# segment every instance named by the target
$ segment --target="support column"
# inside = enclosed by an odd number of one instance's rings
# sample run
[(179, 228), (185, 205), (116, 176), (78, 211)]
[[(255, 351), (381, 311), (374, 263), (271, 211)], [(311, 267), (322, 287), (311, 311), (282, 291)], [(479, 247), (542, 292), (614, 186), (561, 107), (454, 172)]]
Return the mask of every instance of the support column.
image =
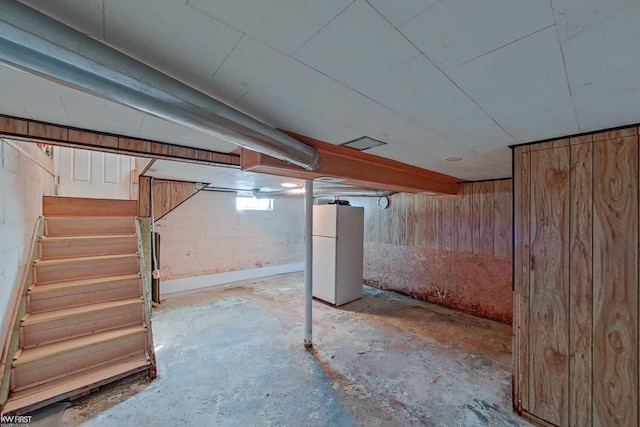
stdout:
[(313, 258), (312, 235), (313, 209), (313, 180), (305, 180), (305, 195), (304, 199), (305, 203), (305, 268), (304, 272), (305, 286), (304, 312), (305, 320), (305, 333), (304, 344), (306, 349), (313, 348), (312, 339), (312, 262)]

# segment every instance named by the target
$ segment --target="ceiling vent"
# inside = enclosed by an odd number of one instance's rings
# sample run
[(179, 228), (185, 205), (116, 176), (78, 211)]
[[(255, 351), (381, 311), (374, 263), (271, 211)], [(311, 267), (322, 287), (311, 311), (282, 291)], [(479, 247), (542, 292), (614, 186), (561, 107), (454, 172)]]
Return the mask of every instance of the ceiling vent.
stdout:
[(378, 140), (365, 136), (339, 145), (356, 149), (362, 151), (372, 148), (382, 146), (388, 143)]

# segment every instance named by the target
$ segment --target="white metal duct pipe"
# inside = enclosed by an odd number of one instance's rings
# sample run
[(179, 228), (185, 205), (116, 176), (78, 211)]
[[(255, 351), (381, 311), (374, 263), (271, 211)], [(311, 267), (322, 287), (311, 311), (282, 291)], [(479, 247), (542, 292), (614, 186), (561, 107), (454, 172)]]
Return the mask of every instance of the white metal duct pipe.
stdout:
[(0, 0), (0, 61), (25, 71), (45, 78), (130, 107), (252, 150), (266, 154), (310, 170), (316, 169), (320, 163), (320, 156), (317, 150), (194, 89), (114, 49), (15, 0)]

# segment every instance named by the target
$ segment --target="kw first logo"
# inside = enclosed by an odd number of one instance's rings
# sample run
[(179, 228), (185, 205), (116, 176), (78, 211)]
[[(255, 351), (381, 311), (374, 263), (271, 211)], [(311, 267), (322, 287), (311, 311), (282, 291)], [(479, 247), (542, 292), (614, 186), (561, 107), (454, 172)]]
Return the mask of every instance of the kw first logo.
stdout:
[(10, 424), (27, 424), (31, 423), (32, 417), (33, 416), (27, 415), (29, 416), (17, 415), (1, 415), (0, 418), (0, 423), (1, 425)]

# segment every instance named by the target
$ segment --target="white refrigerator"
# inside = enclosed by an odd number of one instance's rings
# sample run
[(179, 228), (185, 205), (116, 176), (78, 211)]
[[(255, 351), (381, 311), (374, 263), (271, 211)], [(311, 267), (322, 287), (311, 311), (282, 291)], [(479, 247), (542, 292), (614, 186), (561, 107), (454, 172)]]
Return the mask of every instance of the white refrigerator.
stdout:
[(333, 204), (331, 205), (313, 205), (313, 263), (312, 267), (313, 293), (314, 297), (338, 306), (362, 297), (363, 263), (364, 208)]

